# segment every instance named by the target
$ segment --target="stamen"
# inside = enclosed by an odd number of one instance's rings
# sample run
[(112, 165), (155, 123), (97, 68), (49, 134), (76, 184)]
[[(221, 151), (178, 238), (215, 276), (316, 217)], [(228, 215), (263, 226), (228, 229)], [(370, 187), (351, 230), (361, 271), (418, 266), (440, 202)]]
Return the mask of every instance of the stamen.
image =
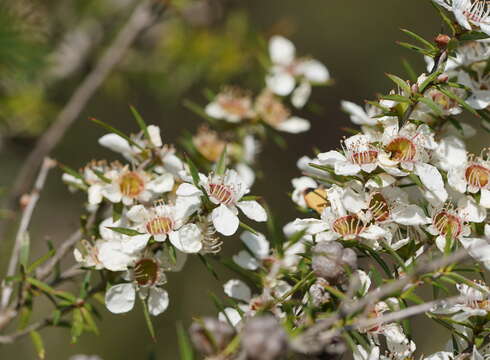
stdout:
[(135, 265), (134, 269), (134, 273), (135, 281), (141, 286), (146, 286), (155, 284), (157, 282), (159, 275), (159, 265), (154, 259), (145, 258), (138, 261)]
[(415, 144), (409, 139), (404, 137), (398, 137), (393, 140), (386, 146), (386, 150), (391, 153), (391, 159), (395, 161), (408, 162), (414, 160), (417, 153), (417, 148)]
[(490, 169), (482, 165), (478, 164), (473, 164), (468, 166), (465, 172), (465, 178), (468, 184), (472, 186), (480, 189), (485, 187), (489, 184), (490, 180)]
[(365, 227), (363, 223), (357, 216), (353, 215), (348, 215), (343, 217), (336, 219), (333, 224), (332, 229), (343, 237), (348, 238), (356, 237), (358, 235), (363, 231)]
[(173, 230), (174, 226), (174, 222), (171, 218), (167, 217), (156, 217), (152, 219), (146, 224), (146, 228), (148, 232), (149, 233), (153, 235), (167, 234), (171, 232)]
[(382, 222), (387, 220), (390, 216), (390, 210), (388, 204), (386, 200), (381, 193), (377, 192), (373, 194), (372, 193), (369, 204), (369, 209), (373, 217), (376, 222)]
[(352, 152), (350, 155), (350, 161), (355, 164), (360, 165), (371, 164), (376, 162), (378, 154), (378, 150), (366, 150), (362, 151)]
[(144, 189), (145, 185), (144, 181), (138, 173), (134, 172), (127, 172), (121, 176), (119, 181), (119, 185), (121, 193), (125, 196), (133, 198), (138, 196)]
[(463, 226), (462, 221), (459, 217), (446, 211), (442, 211), (438, 213), (433, 217), (433, 224), (439, 233), (444, 236), (448, 236), (452, 239), (455, 239), (461, 234)]
[(214, 198), (219, 202), (225, 205), (227, 205), (233, 202), (234, 198), (232, 189), (228, 186), (223, 184), (209, 184), (209, 196)]

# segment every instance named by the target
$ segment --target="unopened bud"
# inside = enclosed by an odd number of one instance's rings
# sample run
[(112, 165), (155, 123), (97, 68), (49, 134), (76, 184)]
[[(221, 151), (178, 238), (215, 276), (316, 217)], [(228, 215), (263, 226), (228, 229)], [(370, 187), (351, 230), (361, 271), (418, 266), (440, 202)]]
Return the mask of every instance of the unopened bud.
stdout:
[(417, 83), (413, 83), (415, 84), (412, 84), (411, 88), (411, 92), (414, 94), (418, 93), (419, 91), (419, 85)]
[(286, 333), (276, 318), (270, 315), (265, 315), (267, 316), (256, 317), (247, 321), (244, 327), (242, 335), (242, 344), (248, 360), (277, 360), (285, 356), (288, 350), (288, 345)]
[(439, 34), (434, 40), (437, 45), (440, 49), (445, 49), (448, 45), (451, 39), (448, 35), (443, 34)]
[(331, 298), (329, 292), (327, 291), (325, 286), (330, 284), (326, 280), (322, 278), (318, 278), (314, 284), (310, 287), (309, 292), (312, 302), (315, 306), (320, 306), (324, 304), (329, 302)]
[(200, 321), (195, 321), (189, 329), (190, 337), (196, 349), (205, 356), (214, 355), (219, 353), (226, 348), (233, 338), (235, 334), (235, 331), (233, 327), (227, 323), (214, 318), (205, 318)]
[(447, 74), (442, 74), (437, 77), (437, 82), (440, 83), (446, 83), (448, 81), (449, 77)]

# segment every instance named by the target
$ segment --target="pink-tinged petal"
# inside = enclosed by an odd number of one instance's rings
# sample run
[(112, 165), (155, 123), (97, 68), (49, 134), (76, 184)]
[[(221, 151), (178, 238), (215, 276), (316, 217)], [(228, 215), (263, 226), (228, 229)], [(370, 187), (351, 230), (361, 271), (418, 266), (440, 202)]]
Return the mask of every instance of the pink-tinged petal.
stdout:
[(453, 8), (453, 12), (456, 19), (461, 26), (467, 30), (472, 30), (472, 28), (470, 24), (467, 19), (462, 10)]
[(157, 316), (164, 312), (168, 308), (169, 302), (169, 297), (167, 292), (163, 289), (156, 287), (149, 288), (148, 307), (149, 313), (154, 316)]
[(280, 64), (287, 65), (292, 63), (295, 57), (295, 47), (293, 43), (289, 40), (281, 36), (276, 36), (271, 37), (269, 44), (269, 52), (272, 62), (276, 64)]
[(241, 201), (237, 203), (237, 206), (248, 218), (258, 222), (263, 222), (267, 221), (267, 213), (263, 207), (256, 201)]
[(410, 226), (411, 225), (421, 225), (430, 223), (431, 219), (425, 215), (423, 209), (416, 205), (406, 205), (404, 206), (397, 206), (392, 213), (393, 220), (398, 224)]
[(105, 302), (107, 309), (111, 312), (116, 314), (125, 313), (131, 310), (134, 306), (136, 296), (136, 292), (133, 284), (126, 283), (115, 285), (108, 289), (105, 295)]
[(211, 218), (214, 226), (218, 232), (226, 236), (230, 236), (234, 234), (238, 228), (239, 224), (239, 220), (236, 214), (235, 214), (225, 205), (221, 204), (221, 205), (213, 210), (211, 214)]

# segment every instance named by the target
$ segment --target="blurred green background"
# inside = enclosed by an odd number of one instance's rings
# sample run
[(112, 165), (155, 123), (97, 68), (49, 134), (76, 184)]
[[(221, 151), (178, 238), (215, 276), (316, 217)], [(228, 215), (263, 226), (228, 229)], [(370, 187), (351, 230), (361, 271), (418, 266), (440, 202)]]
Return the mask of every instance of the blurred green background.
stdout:
[[(244, 84), (260, 88), (260, 75), (253, 74), (259, 69), (256, 59), (258, 39), (280, 32), (294, 41), (300, 54), (310, 54), (326, 64), (335, 80), (334, 86), (314, 89), (313, 102), (322, 107), (320, 112), (301, 114), (312, 120), (312, 130), (305, 134), (286, 137), (288, 147), (286, 152), (272, 144), (265, 145), (259, 164), (265, 175), (256, 184), (254, 193), (262, 195), (285, 223), (298, 215), (287, 196), (291, 178), (300, 175), (294, 164), (300, 156), (311, 153), (314, 147), (324, 150), (336, 146), (343, 133), (340, 128), (349, 125), (348, 117), (339, 110), (340, 99), (361, 102), (389, 89), (391, 85), (384, 72), (406, 75), (401, 64), (401, 58), (408, 58), (419, 72), (426, 67), (421, 58), (396, 45), (395, 40), (406, 40), (399, 29), (408, 28), (430, 39), (440, 32), (441, 24), (428, 0), (276, 0), (194, 1), (175, 1), (178, 9), (165, 14), (161, 22), (142, 37), (97, 93), (52, 155), (75, 169), (94, 158), (118, 158), (97, 145), (97, 139), (105, 132), (87, 121), (87, 117), (97, 117), (125, 131), (137, 130), (127, 106), (133, 104), (149, 123), (160, 124), (165, 142), (176, 143), (183, 129), (194, 131), (202, 121), (181, 105), (186, 98), (203, 105), (207, 102), (202, 92), (206, 87), (217, 91), (224, 84)], [(16, 33), (0, 38), (0, 61), (8, 66), (0, 67), (0, 128), (1, 134), (0, 181), (1, 187), (8, 187), (39, 134), (44, 130), (79, 82), (93, 67), (96, 60), (127, 16), (135, 2), (130, 0), (62, 0), (36, 1), (0, 0), (0, 21), (11, 21), (11, 6), (15, 8)], [(170, 309), (155, 320), (158, 342), (153, 344), (148, 335), (140, 307), (129, 314), (114, 316), (99, 305), (104, 320), (100, 323), (101, 336), (84, 335), (77, 344), (70, 345), (69, 332), (59, 329), (43, 330), (48, 359), (67, 359), (74, 354), (98, 354), (104, 359), (146, 359), (153, 351), (158, 359), (178, 359), (175, 323), (180, 320), (187, 327), (194, 315), (216, 314), (209, 292), (222, 296), (221, 286), (231, 275), (223, 270), (220, 281), (214, 280), (197, 258), (192, 258), (183, 272), (169, 275), (168, 289), (171, 299)], [(45, 239), (59, 243), (76, 228), (84, 197), (80, 194), (70, 194), (60, 180), (61, 172), (53, 171), (33, 217), (31, 236), (37, 254), (46, 249)], [(446, 340), (445, 332), (425, 321), (417, 324), (419, 353), (440, 349)], [(0, 359), (35, 359), (29, 337), (13, 345), (0, 347)], [(238, 239), (226, 239), (223, 256), (231, 256), (240, 246)], [(0, 265), (4, 272), (9, 246), (4, 240), (0, 244)], [(77, 29), (85, 31), (87, 36), (64, 38), (64, 34)], [(74, 57), (83, 58), (75, 69), (62, 69)], [(53, 53), (57, 53), (61, 61), (53, 67)], [(64, 43), (64, 52), (55, 51)]]

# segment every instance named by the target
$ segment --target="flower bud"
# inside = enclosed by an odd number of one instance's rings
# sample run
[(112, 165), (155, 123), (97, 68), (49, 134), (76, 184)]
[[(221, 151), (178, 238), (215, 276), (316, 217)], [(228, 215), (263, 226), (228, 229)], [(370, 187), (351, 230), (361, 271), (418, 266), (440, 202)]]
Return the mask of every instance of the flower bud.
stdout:
[(445, 49), (449, 43), (451, 39), (448, 35), (443, 34), (439, 34), (434, 40), (437, 45), (440, 49)]
[(325, 289), (325, 285), (329, 285), (327, 281), (326, 280), (322, 278), (318, 278), (314, 284), (310, 287), (309, 292), (312, 302), (315, 306), (320, 306), (324, 304), (329, 302), (331, 298), (329, 292)]
[(344, 249), (340, 243), (331, 241), (333, 242), (319, 242), (313, 249), (312, 267), (316, 275), (327, 280), (338, 281), (342, 275), (344, 275), (346, 266), (353, 268), (357, 268), (357, 257), (355, 253), (352, 249)]
[(440, 75), (437, 78), (437, 82), (440, 83), (446, 83), (448, 81), (449, 77), (447, 74), (444, 73)]
[(204, 318), (200, 321), (195, 321), (191, 326), (189, 330), (191, 340), (197, 350), (205, 356), (214, 355), (224, 350), (233, 338), (235, 334), (235, 331), (233, 327), (227, 323), (214, 318)]
[(288, 346), (286, 333), (277, 320), (277, 319), (270, 315), (265, 315), (267, 316), (256, 317), (249, 320), (244, 326), (242, 337), (242, 344), (248, 360), (275, 360), (280, 359), (287, 354)]

